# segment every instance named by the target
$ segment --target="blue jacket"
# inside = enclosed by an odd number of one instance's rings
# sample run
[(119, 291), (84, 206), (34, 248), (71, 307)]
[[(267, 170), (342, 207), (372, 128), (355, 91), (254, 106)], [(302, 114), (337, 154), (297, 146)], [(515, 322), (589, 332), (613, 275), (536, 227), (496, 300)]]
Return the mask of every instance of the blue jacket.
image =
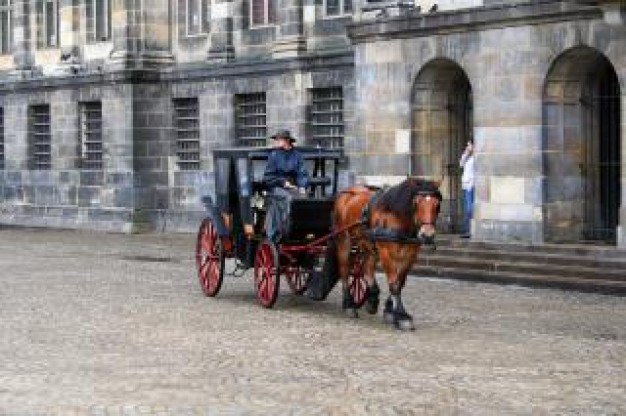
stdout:
[(303, 158), (301, 153), (293, 148), (289, 150), (275, 149), (270, 153), (263, 178), (264, 183), (270, 188), (281, 187), (285, 185), (287, 179), (298, 187), (307, 187), (309, 180), (309, 175), (306, 169)]

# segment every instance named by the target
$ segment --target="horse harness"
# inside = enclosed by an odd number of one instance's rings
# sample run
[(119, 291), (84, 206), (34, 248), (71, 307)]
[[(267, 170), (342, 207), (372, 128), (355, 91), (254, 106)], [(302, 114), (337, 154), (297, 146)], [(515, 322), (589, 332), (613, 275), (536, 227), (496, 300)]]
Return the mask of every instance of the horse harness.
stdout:
[[(435, 225), (432, 223), (427, 223), (415, 222), (413, 228), (409, 230), (403, 230), (389, 227), (385, 224), (381, 225), (377, 224), (373, 227), (366, 229), (364, 234), (372, 241), (384, 241), (411, 244), (421, 244), (421, 239), (415, 236), (422, 225)], [(361, 212), (360, 223), (365, 226), (370, 223), (371, 217), (371, 210), (373, 206), (379, 199), (390, 188), (386, 188), (378, 189), (370, 199)], [(432, 192), (418, 192), (418, 195), (426, 195), (430, 196)]]

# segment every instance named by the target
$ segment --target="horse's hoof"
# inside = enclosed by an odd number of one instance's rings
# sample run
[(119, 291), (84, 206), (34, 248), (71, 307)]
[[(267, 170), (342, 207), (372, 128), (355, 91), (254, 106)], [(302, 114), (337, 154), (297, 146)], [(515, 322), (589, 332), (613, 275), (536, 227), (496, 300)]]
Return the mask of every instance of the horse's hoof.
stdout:
[(395, 322), (395, 317), (393, 312), (389, 311), (384, 311), (383, 315), (383, 319), (385, 323), (390, 324), (394, 324)]
[(371, 301), (373, 302), (368, 301), (366, 304), (366, 310), (368, 314), (373, 314), (371, 315), (377, 314), (379, 306), (379, 302), (377, 301)]
[(415, 326), (412, 319), (403, 319), (399, 320), (396, 320), (394, 323), (395, 327), (399, 330), (404, 331), (411, 331), (415, 330)]
[(349, 318), (358, 318), (358, 313), (356, 308), (346, 308), (345, 307), (344, 312)]

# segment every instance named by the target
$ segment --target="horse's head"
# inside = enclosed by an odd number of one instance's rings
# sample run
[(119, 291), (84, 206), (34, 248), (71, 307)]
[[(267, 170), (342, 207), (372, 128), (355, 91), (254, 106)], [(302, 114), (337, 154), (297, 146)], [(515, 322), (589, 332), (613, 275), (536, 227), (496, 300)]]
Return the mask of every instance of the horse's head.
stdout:
[(413, 200), (414, 208), (414, 215), (413, 219), (416, 226), (417, 238), (425, 245), (435, 245), (436, 221), (439, 213), (442, 196), (438, 189), (440, 184), (439, 182), (433, 182), (433, 188), (428, 190), (421, 191), (417, 193)]

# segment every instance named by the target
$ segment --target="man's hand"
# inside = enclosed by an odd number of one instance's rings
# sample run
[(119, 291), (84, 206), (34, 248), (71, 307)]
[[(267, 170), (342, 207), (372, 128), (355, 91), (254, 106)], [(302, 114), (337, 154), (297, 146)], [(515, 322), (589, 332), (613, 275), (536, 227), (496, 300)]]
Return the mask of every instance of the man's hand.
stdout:
[(292, 189), (296, 188), (295, 185), (292, 184), (289, 180), (285, 180), (284, 188), (285, 187), (287, 189)]

